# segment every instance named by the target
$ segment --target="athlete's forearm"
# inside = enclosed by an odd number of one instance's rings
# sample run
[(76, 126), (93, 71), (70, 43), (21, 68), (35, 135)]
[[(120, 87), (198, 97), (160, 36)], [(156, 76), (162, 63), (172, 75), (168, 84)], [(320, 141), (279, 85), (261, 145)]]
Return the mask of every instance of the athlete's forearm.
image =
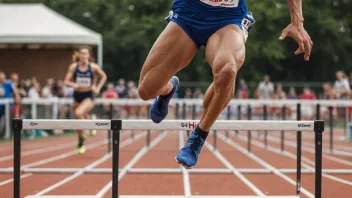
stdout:
[(101, 90), (101, 89), (105, 83), (107, 79), (107, 76), (105, 75), (103, 75), (100, 80), (98, 84), (97, 89)]
[(289, 8), (291, 19), (291, 23), (299, 25), (303, 25), (304, 17), (303, 19), (302, 4), (302, 0), (287, 0), (287, 3)]

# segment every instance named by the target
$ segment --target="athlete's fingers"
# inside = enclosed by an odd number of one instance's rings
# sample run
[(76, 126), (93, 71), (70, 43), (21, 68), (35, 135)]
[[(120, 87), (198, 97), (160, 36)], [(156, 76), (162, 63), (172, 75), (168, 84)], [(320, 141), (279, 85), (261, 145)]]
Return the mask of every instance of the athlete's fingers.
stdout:
[(312, 47), (310, 43), (310, 39), (307, 38), (305, 42), (305, 49), (306, 49), (304, 57), (306, 61), (309, 61), (309, 59), (311, 52)]
[(282, 32), (282, 33), (279, 38), (280, 40), (284, 40), (287, 36), (288, 34), (289, 36), (289, 31), (286, 29), (285, 28)]
[(294, 53), (297, 55), (300, 54), (304, 52), (305, 52), (305, 45), (302, 37), (299, 37), (295, 38), (295, 39), (299, 46), (298, 50)]

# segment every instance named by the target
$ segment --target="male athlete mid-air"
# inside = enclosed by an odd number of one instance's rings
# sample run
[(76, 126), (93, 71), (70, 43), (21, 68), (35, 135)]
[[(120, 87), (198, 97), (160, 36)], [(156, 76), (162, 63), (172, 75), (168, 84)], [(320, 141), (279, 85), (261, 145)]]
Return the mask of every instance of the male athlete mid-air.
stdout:
[[(169, 23), (154, 44), (143, 66), (140, 76), (139, 94), (142, 100), (148, 100), (156, 97), (150, 112), (151, 119), (156, 123), (160, 123), (168, 114), (168, 105), (170, 100), (178, 89), (179, 83), (179, 79), (174, 75), (179, 71), (188, 65), (201, 45), (205, 46), (206, 50), (206, 60), (211, 67), (214, 76), (213, 82), (207, 90), (204, 97), (202, 117), (199, 124), (191, 134), (186, 144), (175, 157), (176, 161), (187, 168), (193, 167), (196, 163), (202, 147), (212, 126), (222, 111), (228, 104), (234, 93), (234, 84), (237, 72), (241, 67), (245, 58), (245, 43), (249, 32), (254, 23), (252, 13), (248, 11), (245, 0), (174, 0), (172, 10), (166, 19)], [(310, 55), (313, 44), (308, 34), (303, 27), (302, 0), (287, 0), (291, 18), (291, 22), (283, 31), (279, 39), (282, 40), (288, 35), (298, 42), (299, 47), (295, 54), (299, 54), (304, 53), (305, 61), (309, 60)]]

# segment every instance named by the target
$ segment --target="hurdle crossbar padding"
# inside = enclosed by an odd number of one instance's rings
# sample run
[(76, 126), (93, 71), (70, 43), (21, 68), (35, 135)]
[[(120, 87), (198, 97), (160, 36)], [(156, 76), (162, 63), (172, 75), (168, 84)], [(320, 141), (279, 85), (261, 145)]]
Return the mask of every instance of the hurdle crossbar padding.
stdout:
[[(262, 130), (279, 131), (283, 130), (290, 131), (314, 131), (314, 125), (315, 121), (250, 121), (244, 120), (240, 121), (220, 120), (215, 122), (212, 128), (214, 130), (234, 130), (238, 129), (245, 130)], [(23, 129), (29, 129), (27, 130), (36, 129), (66, 129), (77, 130), (81, 129), (100, 130), (111, 130), (111, 120), (60, 120), (38, 119), (23, 119)], [(199, 122), (199, 120), (166, 120), (158, 124), (154, 123), (150, 120), (122, 120), (122, 130), (187, 130), (191, 130), (195, 128)]]
[[(243, 130), (262, 130), (279, 131), (283, 130), (290, 131), (314, 131), (314, 125), (315, 121), (258, 121), (238, 120), (234, 121), (230, 120), (218, 120), (212, 125), (212, 130), (234, 130), (238, 129)], [(199, 122), (199, 120), (165, 120), (158, 124), (156, 124), (149, 120), (123, 120), (122, 125), (122, 130), (136, 130), (140, 129), (147, 130), (191, 130), (195, 128)]]
[[(69, 174), (77, 172), (83, 170), (80, 168), (25, 168), (20, 170), (23, 173), (41, 173), (45, 174), (49, 173), (58, 174)], [(154, 174), (173, 174), (182, 173), (182, 170), (178, 168), (132, 168), (127, 171), (128, 173), (135, 174), (149, 174), (147, 173)], [(228, 169), (220, 168), (213, 168), (215, 169), (207, 168), (195, 168), (197, 169), (192, 169), (186, 170), (191, 174), (232, 174), (232, 170)], [(266, 168), (262, 169), (249, 168), (247, 169), (235, 169), (239, 172), (245, 174), (271, 174), (274, 172)], [(91, 174), (112, 174), (112, 168), (95, 168), (93, 169), (85, 170), (84, 173)], [(321, 173), (332, 174), (352, 174), (352, 169), (323, 169)], [(281, 173), (290, 174), (295, 174), (297, 169), (278, 169)], [(0, 174), (13, 173), (13, 169), (4, 168), (0, 168)], [(316, 171), (309, 169), (302, 169), (302, 174), (312, 174)]]
[(123, 195), (119, 197), (122, 198), (300, 198), (300, 196), (225, 196), (221, 195), (203, 196), (166, 196), (167, 195), (163, 196), (157, 195), (153, 196), (133, 195)]
[(100, 198), (102, 197), (91, 195), (48, 195), (38, 196), (32, 195), (34, 196), (27, 196), (24, 198)]

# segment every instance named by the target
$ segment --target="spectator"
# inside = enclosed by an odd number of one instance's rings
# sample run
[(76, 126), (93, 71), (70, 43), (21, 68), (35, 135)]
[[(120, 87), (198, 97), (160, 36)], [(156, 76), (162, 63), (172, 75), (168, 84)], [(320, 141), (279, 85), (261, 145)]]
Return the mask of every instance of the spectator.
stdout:
[(63, 88), (64, 90), (64, 85), (63, 80), (59, 80), (53, 85), (52, 90), (52, 92), (53, 96), (58, 97), (63, 97), (64, 95), (63, 90), (64, 92)]
[(114, 90), (114, 86), (113, 83), (108, 83), (107, 88), (102, 94), (102, 98), (111, 98), (115, 99), (120, 97), (119, 96), (118, 93)]
[(193, 95), (193, 98), (198, 98), (199, 99), (203, 98), (204, 94), (202, 92), (200, 88), (196, 88), (196, 89)]
[(249, 92), (248, 87), (244, 79), (241, 79), (239, 83), (240, 83), (239, 88), (238, 86), (237, 97), (240, 99), (247, 99), (249, 96)]
[(192, 90), (189, 88), (188, 87), (185, 91), (185, 92), (184, 98), (188, 98), (186, 99), (192, 98)]
[(275, 95), (276, 99), (287, 99), (287, 97), (285, 91), (283, 89), (282, 84), (279, 83), (278, 85), (277, 83)]
[(352, 90), (352, 71), (350, 74), (349, 81), (350, 87)]
[(37, 84), (34, 84), (32, 88), (31, 87), (28, 93), (28, 97), (34, 99), (40, 98), (40, 94), (41, 86), (39, 83), (35, 83)]
[(274, 91), (274, 87), (273, 83), (270, 82), (270, 77), (269, 75), (265, 75), (264, 77), (264, 81), (260, 82), (259, 86), (258, 87), (258, 91), (259, 89), (261, 99), (271, 99)]
[[(107, 88), (102, 94), (102, 98), (111, 99), (115, 99), (119, 98), (119, 96), (117, 92), (116, 92), (114, 88), (114, 84), (112, 83), (108, 83)], [(110, 111), (110, 106), (109, 104), (105, 104), (103, 105), (104, 109), (104, 114), (108, 119), (111, 112)]]
[(327, 100), (331, 98), (332, 91), (332, 87), (330, 83), (324, 83), (323, 86), (323, 94), (321, 98), (324, 100)]
[(46, 86), (42, 89), (42, 97), (47, 98), (52, 98), (53, 96), (53, 90), (54, 80), (53, 78), (49, 78), (47, 81), (47, 82)]
[(118, 84), (115, 88), (115, 89), (118, 94), (120, 98), (127, 98), (128, 96), (128, 91), (125, 84), (125, 80), (121, 78), (120, 80), (119, 78)]
[[(6, 76), (5, 73), (1, 72), (0, 73), (0, 98), (8, 99), (10, 98), (14, 98), (15, 102), (18, 102), (20, 98), (15, 86), (8, 80), (6, 80)], [(1, 123), (5, 123), (2, 121), (5, 117), (5, 106), (4, 104), (0, 104), (0, 133), (0, 135), (4, 127), (4, 124), (1, 124)], [(10, 136), (10, 134), (5, 134), (5, 138), (9, 138)], [(18, 117), (18, 112), (15, 112), (15, 117)], [(10, 108), (12, 108), (13, 107), (13, 103), (10, 103)], [(13, 117), (13, 115), (10, 116)]]
[(29, 96), (28, 95), (28, 90), (25, 89), (25, 80), (21, 80), (17, 88), (18, 88), (18, 92), (19, 92), (21, 98)]
[(138, 92), (138, 90), (134, 82), (133, 81), (129, 81), (128, 84), (128, 88), (127, 92), (128, 94), (128, 98), (133, 98), (135, 99), (139, 97)]
[(19, 77), (17, 73), (12, 73), (10, 77), (10, 80), (13, 85), (17, 88), (18, 88), (19, 84)]
[(351, 91), (349, 83), (345, 76), (344, 72), (342, 71), (337, 71), (336, 74), (336, 78), (337, 80), (335, 81), (334, 88), (336, 91), (336, 95), (338, 99), (348, 99), (349, 95)]
[[(313, 107), (310, 105), (302, 105), (302, 109), (301, 111), (303, 120), (309, 120), (313, 119)], [(314, 93), (312, 92), (310, 88), (306, 87), (305, 87), (302, 94), (300, 95), (300, 99), (305, 100), (312, 100), (316, 99), (316, 97)]]
[(294, 87), (290, 87), (289, 92), (287, 98), (290, 99), (298, 99), (298, 96), (297, 95)]
[(31, 88), (32, 88), (33, 84), (31, 80), (30, 79), (26, 79), (25, 81), (24, 88), (27, 93), (28, 93)]

